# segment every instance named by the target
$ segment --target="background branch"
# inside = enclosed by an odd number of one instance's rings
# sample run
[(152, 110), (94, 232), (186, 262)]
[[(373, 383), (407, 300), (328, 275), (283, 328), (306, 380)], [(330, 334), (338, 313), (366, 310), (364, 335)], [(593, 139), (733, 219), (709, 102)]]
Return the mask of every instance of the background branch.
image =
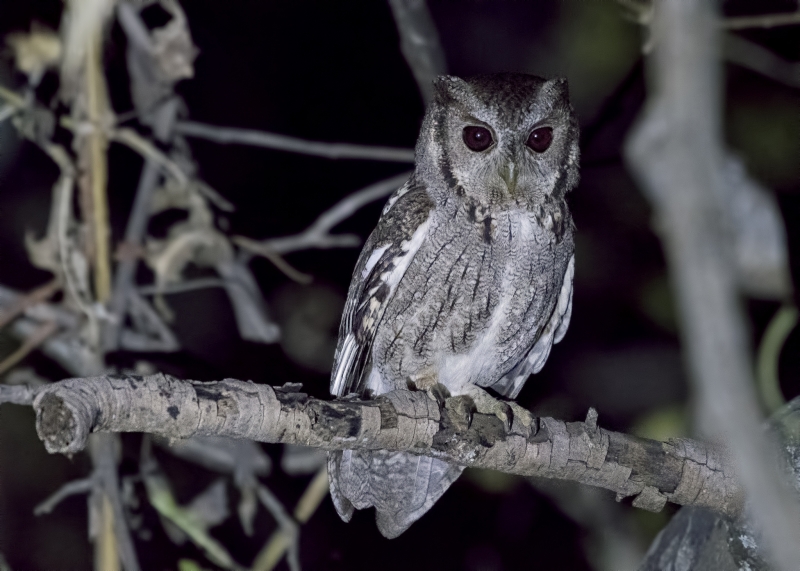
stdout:
[(248, 129), (215, 126), (189, 121), (181, 121), (176, 124), (175, 129), (177, 133), (191, 137), (201, 138), (223, 144), (242, 144), (332, 159), (357, 159), (409, 163), (414, 163), (414, 149), (408, 149), (346, 143), (333, 143), (314, 141), (279, 134)]
[(777, 446), (758, 429), (760, 420), (745, 329), (731, 245), (736, 239), (735, 220), (728, 211), (731, 190), (719, 183), (719, 173), (725, 165), (722, 144), (718, 18), (710, 0), (656, 3), (652, 31), (656, 49), (647, 62), (650, 69), (651, 93), (644, 113), (630, 134), (626, 144), (626, 157), (630, 168), (653, 205), (664, 242), (680, 312), (684, 345), (698, 398), (698, 420), (702, 430), (729, 445), (740, 479), (749, 497), (755, 521), (764, 530), (766, 542), (779, 568), (789, 571), (800, 561), (798, 507), (779, 471)]
[(424, 102), (426, 106), (433, 98), (433, 81), (436, 77), (447, 73), (446, 58), (440, 42), (436, 27), (425, 0), (388, 0), (390, 5), (400, 37), (400, 48), (413, 74)]
[[(400, 187), (411, 175), (413, 171), (407, 171), (400, 174), (372, 184), (347, 196), (321, 215), (304, 231), (294, 235), (267, 239), (260, 242), (261, 247), (278, 254), (283, 254), (308, 249), (326, 249), (331, 248), (354, 247), (360, 244), (361, 240), (358, 236), (351, 234), (331, 234), (331, 230), (337, 225), (348, 218), (365, 205), (385, 197), (389, 195)], [(242, 258), (248, 260), (253, 253), (248, 251), (241, 254)]]
[(735, 30), (751, 28), (770, 28), (780, 26), (800, 25), (800, 10), (793, 12), (768, 14), (759, 16), (747, 16), (727, 18), (721, 22), (723, 27), (730, 30)]

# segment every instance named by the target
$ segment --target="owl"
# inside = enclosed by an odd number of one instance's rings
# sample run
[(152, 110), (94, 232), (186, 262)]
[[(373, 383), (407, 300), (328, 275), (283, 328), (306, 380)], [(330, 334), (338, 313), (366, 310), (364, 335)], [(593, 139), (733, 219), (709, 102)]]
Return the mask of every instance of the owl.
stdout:
[[(573, 223), (564, 196), (579, 182), (578, 126), (564, 79), (546, 80), (532, 75), (503, 73), (463, 79), (445, 75), (434, 80), (435, 96), (426, 112), (415, 151), (415, 171), (408, 181), (390, 197), (357, 262), (343, 315), (331, 381), (332, 395), (370, 398), (401, 388), (469, 397), (476, 411), (497, 415), (509, 428), (514, 414), (531, 416), (512, 402), (530, 374), (540, 372), (554, 344), (562, 339), (570, 322), (574, 265)], [(355, 508), (376, 507), (376, 522), (384, 537), (396, 537), (423, 515), (458, 477), (464, 467), (403, 452), (353, 450), (329, 452), (328, 467), (332, 499), (342, 520), (349, 521)]]

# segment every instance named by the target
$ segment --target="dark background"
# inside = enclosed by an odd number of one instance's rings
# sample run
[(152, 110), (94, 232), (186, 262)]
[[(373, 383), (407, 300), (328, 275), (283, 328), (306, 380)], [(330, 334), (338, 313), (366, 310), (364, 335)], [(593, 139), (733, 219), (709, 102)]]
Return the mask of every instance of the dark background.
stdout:
[[(567, 77), (582, 127), (582, 182), (568, 199), (577, 226), (574, 312), (568, 336), (553, 351), (543, 371), (528, 382), (518, 401), (535, 412), (569, 420), (581, 419), (590, 405), (598, 409), (602, 426), (658, 438), (691, 434), (688, 391), (663, 255), (648, 205), (625, 171), (619, 148), (645, 97), (639, 27), (623, 19), (620, 4), (605, 0), (429, 1), (451, 72), (459, 76), (506, 70)], [(194, 0), (183, 4), (199, 55), (194, 78), (178, 84), (190, 119), (206, 123), (266, 130), (316, 140), (412, 147), (424, 110), (415, 82), (398, 48), (398, 36), (388, 5), (382, 1)], [(428, 514), (397, 540), (386, 540), (376, 531), (372, 512), (357, 512), (350, 524), (340, 522), (328, 498), (302, 531), (301, 560), (304, 569), (464, 569), (468, 570), (587, 569), (599, 564), (597, 519), (564, 504), (575, 491), (565, 485), (543, 494), (521, 478), (469, 470)], [(336, 161), (191, 139), (201, 177), (238, 208), (226, 218), (230, 233), (258, 239), (299, 232), (327, 208), (356, 189), (407, 169), (408, 165), (361, 161)], [(7, 404), (0, 409), (0, 547), (13, 569), (88, 569), (91, 565), (85, 497), (72, 497), (47, 516), (34, 518), (32, 508), (66, 481), (89, 474), (87, 457), (49, 457), (35, 436), (32, 410)], [(169, 297), (182, 350), (172, 355), (111, 354), (110, 362), (126, 368), (142, 358), (177, 376), (208, 381), (229, 377), (272, 383), (301, 382), (312, 395), (327, 395), (328, 377), (317, 365), (296, 363), (290, 346), (249, 344), (239, 338), (227, 298), (221, 290), (204, 290)], [(793, 273), (797, 280), (800, 239), (800, 104), (797, 91), (739, 67), (727, 66), (725, 120), (729, 145), (743, 156), (752, 174), (776, 193), (787, 225)], [(0, 126), (0, 283), (24, 291), (46, 282), (51, 276), (30, 266), (23, 245), (25, 231), (44, 232), (57, 167), (32, 144), (20, 141), (7, 121)], [(358, 249), (298, 252), (287, 260), (316, 279), (311, 287), (296, 286), (264, 259), (251, 264), (276, 317), (286, 328), (299, 324), (332, 341)], [(109, 192), (114, 239), (120, 238), (143, 162), (129, 150), (111, 145)], [(136, 541), (144, 569), (176, 569), (180, 556), (205, 560), (192, 546), (175, 547), (166, 537), (153, 510), (143, 503), (139, 510), (152, 537)], [(58, 0), (0, 1), (0, 35), (28, 29), (33, 19), (57, 30), (62, 6)], [(592, 509), (607, 510), (640, 551), (669, 517), (616, 505), (610, 492)], [(115, 24), (106, 46), (105, 59), (114, 109), (121, 114), (132, 109), (125, 66), (125, 37)], [(240, 562), (248, 565), (276, 524), (261, 512), (253, 538), (246, 538), (233, 518), (213, 531)], [(215, 476), (165, 454), (158, 455), (182, 502), (187, 502), (212, 481)], [(789, 61), (800, 60), (797, 27), (741, 32)], [(784, 349), (779, 369), (786, 398), (800, 394), (800, 333), (791, 334)], [(277, 464), (265, 483), (291, 508), (309, 481), (282, 473)], [(779, 303), (747, 299), (754, 349)], [(729, 15), (792, 11), (793, 1), (724, 2)], [(336, 229), (366, 236), (375, 225), (382, 203), (368, 206)], [(137, 472), (140, 435), (124, 435), (122, 474)], [(67, 373), (35, 353), (23, 363), (53, 381)], [(23, 79), (13, 73), (10, 51), (0, 55), (0, 83), (20, 87)], [(151, 234), (162, 235), (179, 214), (172, 212), (151, 221)], [(55, 75), (44, 78), (39, 97), (47, 101), (58, 87)], [(0, 356), (14, 350), (14, 341), (0, 333)], [(277, 462), (282, 448), (264, 446)], [(153, 276), (142, 267), (139, 283), (147, 283)]]

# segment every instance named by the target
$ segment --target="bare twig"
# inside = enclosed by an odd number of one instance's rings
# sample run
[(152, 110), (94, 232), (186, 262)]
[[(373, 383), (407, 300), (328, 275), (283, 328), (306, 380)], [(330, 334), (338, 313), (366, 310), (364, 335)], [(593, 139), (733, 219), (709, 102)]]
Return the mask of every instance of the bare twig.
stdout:
[(0, 97), (6, 100), (9, 104), (18, 109), (24, 108), (26, 106), (24, 98), (13, 91), (5, 87), (0, 86)]
[(683, 336), (690, 371), (697, 388), (699, 421), (706, 431), (727, 442), (751, 504), (755, 523), (763, 529), (766, 545), (781, 570), (795, 569), (800, 557), (800, 547), (796, 540), (800, 535), (800, 510), (780, 472), (777, 447), (759, 428), (760, 414), (757, 403), (743, 315), (740, 307), (731, 253), (725, 190), (718, 187), (718, 172), (724, 165), (720, 119), (720, 79), (716, 17), (711, 0), (690, 0), (656, 3), (652, 32), (656, 40), (649, 77), (654, 81), (646, 111), (626, 142), (626, 159), (658, 215), (680, 307)]
[(176, 533), (169, 533), (173, 540), (180, 541), (187, 537), (206, 554), (209, 559), (221, 568), (236, 571), (243, 571), (225, 547), (209, 533), (208, 528), (225, 520), (228, 515), (224, 481), (220, 479), (197, 497), (187, 506), (180, 505), (174, 495), (169, 481), (150, 452), (149, 438), (144, 438), (142, 445), (142, 452), (140, 456), (140, 472), (150, 505), (164, 518), (174, 525)]
[(778, 369), (780, 354), (786, 340), (798, 322), (798, 308), (788, 304), (780, 308), (772, 319), (765, 332), (758, 351), (757, 360), (757, 378), (763, 405), (769, 413), (773, 413), (784, 404), (785, 400), (781, 391)]
[(121, 128), (108, 131), (111, 140), (124, 144), (145, 158), (154, 161), (172, 176), (180, 184), (187, 184), (188, 178), (182, 169), (146, 139), (142, 137), (135, 131), (129, 128)]
[[(150, 33), (132, 3), (120, 2), (117, 7), (118, 20), (128, 39), (127, 56), (128, 70), (131, 77), (131, 94), (137, 113), (144, 121), (152, 126), (155, 138), (164, 144), (171, 138), (180, 103), (173, 93), (173, 87), (178, 78), (185, 76), (187, 70), (182, 67), (180, 73), (165, 73), (163, 67), (164, 63)], [(159, 182), (162, 168), (180, 184), (185, 185), (188, 179), (181, 168), (148, 142), (138, 137), (131, 138), (131, 131), (122, 131), (123, 142), (133, 143), (145, 159), (125, 233), (124, 243), (131, 248), (140, 248), (145, 237), (154, 193)], [(103, 348), (108, 351), (116, 349), (121, 341), (121, 332), (135, 284), (135, 276), (138, 260), (133, 257), (119, 261), (114, 279), (112, 298), (110, 302), (110, 312), (114, 319), (108, 322), (103, 333)], [(177, 35), (183, 40), (179, 51), (184, 55), (175, 60), (185, 62), (186, 57), (191, 58), (194, 48), (185, 28), (185, 20), (178, 6), (170, 6), (178, 16)]]
[(43, 148), (59, 166), (61, 173), (54, 192), (54, 205), (50, 216), (55, 218), (54, 225), (56, 232), (59, 265), (66, 287), (66, 292), (70, 295), (73, 302), (86, 315), (91, 338), (98, 339), (97, 316), (95, 310), (91, 305), (88, 289), (88, 279), (85, 279), (85, 268), (79, 268), (76, 260), (85, 260), (80, 252), (77, 252), (70, 234), (73, 221), (72, 206), (73, 191), (75, 180), (75, 168), (65, 150), (57, 145), (47, 144)]
[[(800, 10), (795, 12), (777, 13), (763, 15), (731, 17), (718, 20), (718, 27), (729, 30), (736, 30), (752, 28), (768, 28), (800, 24)], [(629, 10), (628, 18), (639, 24), (649, 26), (652, 22), (656, 2), (652, 0), (616, 0)]]
[[(91, 176), (93, 227), (95, 262), (95, 295), (98, 302), (105, 303), (111, 295), (110, 230), (108, 219), (108, 203), (106, 192), (108, 173), (106, 150), (108, 143), (101, 129), (95, 129), (88, 136)], [(88, 41), (86, 72), (87, 113), (89, 122), (99, 126), (108, 112), (107, 90), (101, 61), (102, 47), (102, 28), (92, 29), (92, 35)]]
[[(147, 156), (140, 178), (125, 233), (125, 244), (135, 248), (140, 247), (146, 233), (152, 199), (160, 176), (160, 163), (155, 157)], [(110, 303), (110, 313), (116, 318), (107, 324), (103, 334), (103, 345), (106, 350), (114, 350), (120, 342), (120, 333), (134, 284), (135, 272), (139, 261), (134, 258), (121, 260), (118, 264), (114, 280), (112, 297)], [(156, 136), (163, 140), (169, 136), (177, 113), (177, 100), (170, 100), (153, 112), (156, 117)]]
[(310, 284), (314, 277), (297, 270), (284, 260), (282, 256), (262, 243), (242, 236), (233, 236), (232, 241), (243, 249), (253, 254), (265, 257), (278, 269), (288, 277), (298, 283), (305, 284)]
[(176, 132), (185, 136), (201, 138), (224, 144), (237, 143), (333, 159), (357, 159), (409, 163), (414, 163), (414, 150), (410, 149), (341, 143), (331, 143), (306, 140), (284, 135), (247, 129), (212, 126), (190, 121), (181, 121), (176, 124)]
[(436, 77), (447, 73), (447, 67), (444, 52), (440, 43), (436, 27), (425, 0), (389, 0), (400, 37), (401, 50), (413, 74), (424, 102), (426, 106), (433, 98), (433, 81)]
[[(80, 317), (73, 312), (64, 308), (63, 305), (40, 302), (40, 303), (26, 307), (23, 311), (25, 316), (41, 321), (48, 321), (52, 320), (57, 321), (63, 328), (70, 329), (79, 326)], [(25, 295), (0, 284), (0, 307), (4, 313), (11, 310), (10, 308), (18, 304)]]
[(42, 515), (47, 514), (53, 511), (57, 505), (67, 498), (74, 495), (89, 493), (96, 484), (92, 477), (88, 478), (71, 481), (65, 484), (54, 493), (39, 504), (34, 509), (34, 515)]
[(121, 571), (121, 564), (115, 531), (114, 513), (109, 498), (99, 489), (94, 489), (90, 495), (89, 506), (89, 518), (93, 525), (90, 524), (90, 538), (94, 543), (94, 571)]
[[(88, 347), (76, 336), (74, 331), (68, 331), (51, 337), (41, 345), (42, 352), (72, 374), (85, 375), (96, 374), (101, 368), (97, 352)], [(36, 321), (26, 318), (18, 318), (10, 327), (10, 331), (16, 338), (24, 340), (34, 335), (41, 324)]]
[(67, 3), (67, 12), (62, 29), (63, 55), (61, 59), (61, 83), (60, 87), (62, 98), (71, 104), (72, 118), (78, 122), (86, 122), (94, 128), (77, 133), (73, 145), (79, 158), (80, 176), (78, 180), (81, 191), (80, 202), (89, 236), (89, 247), (87, 252), (94, 262), (94, 294), (97, 301), (105, 304), (110, 294), (111, 280), (108, 214), (106, 191), (107, 179), (107, 139), (104, 128), (113, 121), (102, 62), (102, 47), (104, 27), (113, 7), (113, 0), (94, 0), (87, 2), (72, 0)]
[(324, 466), (317, 471), (298, 502), (294, 512), (295, 519), (302, 524), (309, 520), (329, 491), (329, 483), (326, 466)]
[(402, 185), (410, 176), (412, 172), (405, 172), (370, 185), (346, 197), (322, 214), (304, 231), (295, 235), (268, 239), (261, 241), (262, 245), (272, 251), (282, 254), (308, 249), (320, 249), (354, 247), (360, 245), (361, 241), (359, 237), (352, 234), (330, 234), (331, 230), (337, 225), (354, 214), (358, 210), (365, 205), (387, 196)]
[(282, 504), (269, 489), (262, 485), (258, 485), (257, 492), (259, 499), (277, 522), (279, 526), (279, 530), (273, 533), (263, 549), (256, 557), (252, 567), (252, 571), (272, 571), (288, 549), (287, 562), (292, 571), (299, 571), (299, 525), (285, 510)]
[[(777, 81), (795, 88), (800, 87), (800, 63), (785, 60), (768, 49), (737, 34), (727, 33), (723, 39), (723, 52), (725, 59), (732, 63), (751, 70)], [(721, 27), (729, 31), (757, 27), (768, 27), (796, 24), (800, 23), (800, 11), (786, 14), (775, 14), (763, 16), (750, 16), (726, 19), (721, 21)], [(644, 27), (649, 33), (649, 27), (652, 22), (655, 2), (640, 2), (636, 0), (616, 0), (630, 11), (626, 13), (627, 18)], [(649, 54), (653, 47), (653, 39), (651, 33), (643, 46), (642, 53)]]
[(238, 468), (239, 461), (241, 456), (247, 456), (249, 467), (254, 477), (269, 475), (272, 466), (270, 457), (264, 452), (258, 444), (247, 440), (237, 440), (210, 436), (208, 437), (197, 437), (171, 442), (165, 439), (155, 438), (154, 442), (174, 455), (187, 461), (196, 463), (210, 470), (233, 476)]
[(223, 277), (225, 289), (233, 306), (234, 314), (239, 332), (243, 339), (263, 343), (275, 343), (280, 337), (280, 327), (269, 319), (267, 307), (255, 278), (249, 268), (244, 262), (233, 259), (225, 259), (215, 265), (216, 271)]
[(58, 325), (54, 320), (41, 325), (29, 336), (24, 341), (20, 347), (0, 362), (0, 374), (4, 373), (13, 367), (38, 347), (58, 330)]
[(7, 403), (22, 405), (31, 405), (36, 394), (36, 389), (26, 385), (8, 385), (0, 384), (0, 404)]
[(138, 287), (136, 291), (141, 295), (152, 295), (156, 294), (163, 295), (177, 294), (202, 289), (224, 287), (226, 282), (222, 279), (218, 278), (196, 278), (198, 279), (184, 281), (179, 283), (170, 284), (162, 286), (154, 285), (147, 285)]
[(722, 21), (722, 26), (727, 29), (732, 30), (737, 30), (751, 28), (770, 28), (774, 27), (800, 24), (800, 11), (795, 12), (768, 14), (769, 15), (735, 17), (727, 18)]
[(800, 88), (800, 63), (785, 60), (770, 50), (737, 34), (725, 34), (723, 45), (725, 58), (730, 62), (758, 73), (773, 80), (795, 88)]
[(508, 434), (496, 416), (476, 414), (468, 431), (458, 431), (448, 415), (426, 392), (396, 391), (369, 401), (322, 401), (297, 392), (299, 384), (277, 389), (230, 379), (213, 383), (182, 381), (160, 374), (144, 377), (113, 376), (71, 379), (41, 388), (34, 402), (39, 435), (49, 452), (73, 453), (82, 449), (90, 432), (148, 432), (171, 438), (211, 435), (311, 446), (324, 449), (373, 449), (406, 451), (438, 458), (454, 464), (494, 469), (513, 474), (572, 480), (613, 490), (620, 498), (634, 496), (632, 505), (658, 512), (667, 501), (706, 506), (731, 515), (739, 515), (742, 504), (741, 491), (722, 450), (692, 440), (651, 441), (597, 428), (597, 415), (592, 409), (585, 423), (567, 423), (551, 418), (540, 418), (538, 432), (517, 418)]
[[(110, 569), (109, 562), (119, 560), (126, 571), (138, 571), (140, 567), (126, 521), (121, 497), (116, 460), (121, 443), (118, 435), (114, 434), (91, 434), (89, 450), (94, 467), (92, 477), (95, 484), (92, 490), (92, 502), (102, 515), (100, 525), (104, 527), (99, 538), (98, 550), (101, 554), (97, 557), (96, 564), (103, 564), (102, 570)], [(113, 550), (109, 544), (112, 537), (115, 544)]]
[[(19, 317), (10, 325), (10, 330), (13, 335), (24, 342), (34, 335), (43, 322), (55, 321), (65, 331), (45, 340), (41, 347), (45, 355), (53, 359), (72, 374), (81, 375), (91, 374), (102, 369), (99, 360), (99, 354), (83, 342), (74, 332), (81, 322), (80, 316), (59, 305), (40, 303), (24, 310), (25, 317)], [(138, 297), (139, 293), (133, 292), (137, 309), (132, 316), (136, 319), (144, 319), (147, 325), (139, 335), (129, 330), (123, 331), (120, 347), (137, 351), (146, 350), (171, 351), (177, 349), (177, 343), (172, 333), (146, 303)], [(23, 296), (0, 284), (0, 308), (6, 307), (17, 302)], [(150, 338), (146, 342), (141, 338), (145, 333), (155, 334), (155, 338)]]
[[(290, 526), (283, 526), (270, 537), (265, 546), (257, 556), (251, 571), (271, 571), (277, 564), (288, 549), (287, 559), (291, 569), (299, 569), (299, 537), (296, 533), (300, 530), (295, 523), (294, 528)], [(302, 524), (307, 522), (329, 492), (329, 487), (326, 467), (322, 466), (309, 483), (295, 508), (292, 523), (296, 522)]]
[[(124, 127), (120, 128), (111, 128), (103, 129), (103, 133), (109, 140), (123, 144), (144, 158), (152, 161), (175, 179), (179, 184), (184, 185), (188, 183), (188, 176), (179, 166), (149, 141), (130, 128)], [(77, 123), (69, 117), (61, 117), (60, 122), (61, 126), (75, 133), (86, 134), (99, 131), (93, 124)]]
[(47, 300), (60, 290), (61, 286), (60, 280), (56, 278), (25, 295), (18, 298), (15, 302), (0, 309), (0, 328), (4, 327), (19, 315), (23, 313), (29, 308)]
[(10, 104), (7, 104), (0, 108), (0, 123), (13, 116), (17, 112), (17, 108)]
[(152, 306), (133, 289), (129, 293), (129, 313), (134, 325), (133, 329), (123, 328), (120, 338), (120, 346), (127, 350), (134, 351), (150, 351), (169, 352), (178, 350), (180, 346), (175, 335)]

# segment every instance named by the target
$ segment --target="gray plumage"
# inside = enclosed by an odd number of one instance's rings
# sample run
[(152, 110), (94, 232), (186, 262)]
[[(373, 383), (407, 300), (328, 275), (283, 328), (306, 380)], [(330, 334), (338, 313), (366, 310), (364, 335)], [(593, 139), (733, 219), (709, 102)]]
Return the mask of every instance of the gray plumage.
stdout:
[[(388, 201), (358, 260), (343, 316), (330, 389), (335, 396), (357, 395), (370, 397), (411, 386), (420, 390), (415, 398), (431, 398), (423, 391), (440, 382), (453, 395), (470, 395), (480, 412), (496, 412), (498, 402), (480, 387), (489, 388), (507, 398), (515, 399), (528, 376), (541, 370), (553, 344), (563, 338), (571, 316), (573, 264), (573, 226), (564, 195), (578, 183), (578, 125), (568, 99), (566, 82), (519, 74), (494, 74), (467, 79), (445, 76), (435, 80), (435, 97), (426, 113), (417, 145), (415, 173)], [(354, 509), (376, 506), (378, 527), (385, 536), (394, 538), (425, 513), (464, 469), (432, 458), (385, 451), (330, 452), (328, 463), (332, 497), (339, 515), (348, 522)]]

